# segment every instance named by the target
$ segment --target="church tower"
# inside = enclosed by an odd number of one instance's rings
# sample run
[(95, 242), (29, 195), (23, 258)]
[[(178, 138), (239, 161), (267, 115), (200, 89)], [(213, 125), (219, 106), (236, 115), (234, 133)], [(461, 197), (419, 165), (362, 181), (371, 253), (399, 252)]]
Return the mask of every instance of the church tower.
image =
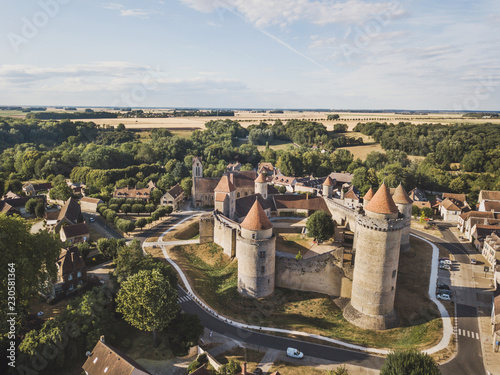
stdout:
[(193, 180), (196, 178), (201, 177), (199, 178), (203, 177), (203, 170), (202, 161), (202, 157), (194, 157), (192, 161), (192, 176)]
[(328, 198), (332, 198), (333, 194), (333, 187), (334, 183), (330, 176), (327, 176), (327, 177), (323, 183), (323, 197)]
[(344, 310), (344, 317), (353, 324), (365, 329), (380, 330), (396, 327), (399, 319), (394, 309), (394, 305), (403, 221), (387, 187), (384, 182), (364, 209), (365, 213), (357, 217), (357, 228), (354, 241), (355, 253), (355, 261), (353, 277), (351, 300)]
[(235, 210), (236, 202), (236, 188), (231, 182), (228, 176), (224, 175), (220, 180), (218, 184), (214, 190), (214, 195), (215, 209), (222, 213), (223, 215), (232, 220), (234, 219)]
[(399, 211), (404, 217), (404, 228), (402, 229), (401, 246), (401, 251), (404, 252), (409, 251), (410, 247), (410, 234), (411, 218), (413, 202), (401, 184), (396, 188), (396, 189), (392, 197)]
[(255, 194), (261, 194), (261, 196), (265, 199), (269, 198), (268, 197), (268, 186), (266, 178), (264, 173), (262, 173), (256, 178), (255, 183)]
[(241, 295), (257, 298), (265, 297), (270, 295), (274, 292), (275, 284), (275, 248), (276, 238), (274, 234), (272, 225), (257, 199), (241, 224), (241, 230), (237, 237), (236, 255), (238, 260), (238, 291)]

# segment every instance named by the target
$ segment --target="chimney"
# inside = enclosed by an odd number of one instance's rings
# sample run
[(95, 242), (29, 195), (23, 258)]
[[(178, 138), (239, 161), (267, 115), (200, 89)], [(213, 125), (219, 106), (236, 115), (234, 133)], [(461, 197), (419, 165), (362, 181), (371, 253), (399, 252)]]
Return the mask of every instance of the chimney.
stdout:
[(309, 198), (309, 193), (307, 193), (306, 196), (306, 200), (310, 199)]
[(103, 335), (100, 336), (100, 341), (103, 343), (105, 343), (105, 336)]
[(232, 184), (234, 184), (234, 173), (230, 173), (229, 175), (229, 179)]
[(247, 363), (245, 362), (243, 363), (242, 374), (245, 375), (247, 374), (246, 367), (247, 367)]

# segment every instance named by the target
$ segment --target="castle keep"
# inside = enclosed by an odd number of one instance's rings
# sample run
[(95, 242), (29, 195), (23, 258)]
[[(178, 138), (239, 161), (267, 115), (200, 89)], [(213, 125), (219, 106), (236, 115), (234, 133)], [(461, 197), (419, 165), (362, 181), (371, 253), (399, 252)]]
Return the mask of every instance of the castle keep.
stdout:
[[(363, 204), (354, 205), (355, 197), (353, 190), (347, 206), (344, 199), (335, 198), (333, 194), (334, 181), (328, 176), (323, 183), (322, 196), (279, 195), (262, 173), (255, 178), (253, 189), (249, 190), (247, 183), (244, 197), (233, 182), (239, 179), (247, 179), (248, 175), (238, 176), (239, 172), (234, 172), (219, 179), (213, 190), (214, 211), (200, 218), (200, 243), (214, 242), (223, 248), (225, 254), (238, 260), (238, 292), (248, 297), (261, 298), (272, 294), (276, 286), (351, 298), (344, 311), (345, 318), (353, 324), (368, 329), (381, 330), (396, 327), (399, 321), (394, 306), (399, 258), (400, 252), (409, 250), (409, 239), (412, 202), (401, 184), (392, 195), (384, 182), (375, 194), (371, 188), (364, 198)], [(344, 266), (344, 249), (338, 249), (306, 259), (298, 260), (276, 250), (276, 237), (269, 217), (279, 211), (281, 205), (286, 205), (287, 210), (309, 214), (317, 210), (323, 210), (329, 212), (338, 225), (342, 225), (354, 233), (353, 250), (353, 262)], [(194, 186), (202, 179), (201, 160), (197, 158), (193, 161)], [(199, 198), (193, 197), (194, 202), (200, 202)]]

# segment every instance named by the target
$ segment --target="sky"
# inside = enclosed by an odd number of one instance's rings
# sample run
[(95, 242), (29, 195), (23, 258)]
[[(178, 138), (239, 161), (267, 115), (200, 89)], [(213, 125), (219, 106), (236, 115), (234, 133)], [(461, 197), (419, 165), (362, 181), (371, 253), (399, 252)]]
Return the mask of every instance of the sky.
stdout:
[(0, 105), (151, 107), (380, 109), (437, 110), (500, 110), (500, 3), (496, 0), (247, 0), (23, 0), (3, 0), (0, 4)]

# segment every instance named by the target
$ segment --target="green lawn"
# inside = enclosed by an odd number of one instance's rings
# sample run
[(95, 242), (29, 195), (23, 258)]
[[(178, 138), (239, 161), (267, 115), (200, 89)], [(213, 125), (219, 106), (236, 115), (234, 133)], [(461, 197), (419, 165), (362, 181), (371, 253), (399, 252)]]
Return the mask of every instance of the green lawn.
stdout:
[[(222, 249), (214, 244), (177, 246), (170, 251), (172, 257), (186, 273), (196, 291), (212, 308), (229, 317), (251, 324), (296, 330), (318, 334), (365, 346), (394, 349), (412, 347), (422, 348), (431, 346), (440, 340), (442, 333), (442, 321), (434, 315), (428, 314), (433, 320), (416, 325), (403, 327), (385, 331), (364, 330), (351, 324), (344, 319), (342, 312), (329, 297), (321, 294), (278, 288), (272, 296), (258, 300), (242, 297), (237, 291), (237, 260), (232, 261), (222, 253)], [(408, 272), (398, 276), (402, 278), (408, 277), (411, 285), (412, 272)], [(407, 263), (415, 262), (414, 254)], [(401, 320), (407, 324), (408, 319)]]

